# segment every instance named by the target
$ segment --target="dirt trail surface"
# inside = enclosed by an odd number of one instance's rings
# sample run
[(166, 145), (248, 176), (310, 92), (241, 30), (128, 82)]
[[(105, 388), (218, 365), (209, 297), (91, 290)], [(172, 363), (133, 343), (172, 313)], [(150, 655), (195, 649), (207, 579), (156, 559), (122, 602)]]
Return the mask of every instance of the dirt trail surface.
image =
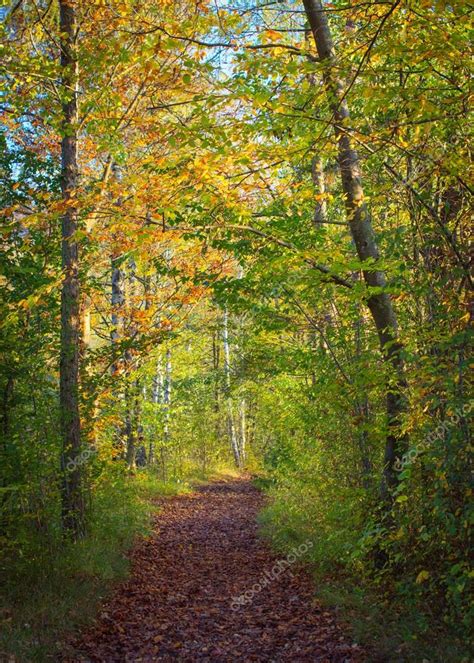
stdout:
[(314, 599), (314, 587), (308, 574), (294, 563), (279, 560), (257, 536), (256, 516), (263, 503), (262, 495), (247, 480), (235, 480), (215, 483), (199, 488), (195, 493), (166, 500), (158, 515), (152, 536), (141, 542), (132, 554), (132, 574), (103, 607), (95, 625), (75, 643), (75, 655), (64, 658), (63, 662), (111, 662), (132, 663), (156, 661), (211, 662), (233, 662), (240, 661), (357, 663), (364, 660), (361, 652), (344, 634), (331, 613), (323, 610)]

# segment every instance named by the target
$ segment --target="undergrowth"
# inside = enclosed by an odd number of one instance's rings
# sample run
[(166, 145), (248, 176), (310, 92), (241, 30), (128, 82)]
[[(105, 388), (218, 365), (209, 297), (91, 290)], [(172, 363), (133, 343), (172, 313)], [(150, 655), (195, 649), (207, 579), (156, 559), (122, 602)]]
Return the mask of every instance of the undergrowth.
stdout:
[(153, 472), (139, 472), (132, 477), (119, 471), (96, 487), (87, 538), (74, 545), (63, 543), (58, 531), (35, 532), (29, 527), (28, 537), (22, 532), (18, 532), (23, 544), (12, 549), (8, 558), (2, 560), (0, 583), (2, 587), (0, 602), (0, 660), (15, 663), (43, 662), (57, 660), (58, 653), (72, 633), (92, 621), (100, 602), (110, 590), (113, 584), (127, 575), (129, 565), (127, 554), (137, 537), (150, 533), (152, 518), (159, 508), (152, 502), (156, 498), (175, 495), (189, 490), (187, 483), (180, 481), (160, 481)]
[(340, 486), (334, 495), (331, 485), (325, 484), (325, 492), (310, 484), (293, 482), (290, 489), (284, 481), (278, 482), (273, 478), (259, 477), (254, 483), (269, 496), (268, 506), (260, 513), (260, 531), (278, 553), (285, 555), (293, 548), (305, 542), (311, 542), (305, 560), (315, 577), (315, 592), (317, 599), (337, 613), (338, 619), (347, 624), (355, 641), (366, 649), (368, 663), (468, 663), (471, 659), (465, 630), (443, 622), (443, 607), (434, 594), (428, 602), (425, 595), (404, 591), (394, 582), (389, 586), (373, 580), (360, 550), (364, 530), (362, 500), (352, 489), (346, 496)]

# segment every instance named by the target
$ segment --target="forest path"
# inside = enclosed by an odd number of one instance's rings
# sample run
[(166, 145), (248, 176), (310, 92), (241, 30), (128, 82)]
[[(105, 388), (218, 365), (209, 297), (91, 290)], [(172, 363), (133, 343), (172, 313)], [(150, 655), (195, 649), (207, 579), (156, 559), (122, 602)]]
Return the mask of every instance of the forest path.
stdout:
[(194, 493), (165, 500), (157, 517), (152, 535), (137, 546), (131, 555), (132, 569), (129, 579), (117, 588), (115, 593), (103, 607), (95, 625), (76, 644), (76, 654), (64, 661), (100, 662), (203, 661), (216, 662), (255, 661), (278, 662), (353, 662), (363, 660), (360, 650), (346, 638), (330, 613), (324, 610), (314, 601), (314, 587), (308, 574), (287, 561), (279, 561), (257, 535), (256, 517), (264, 498), (248, 480), (218, 481), (199, 488)]

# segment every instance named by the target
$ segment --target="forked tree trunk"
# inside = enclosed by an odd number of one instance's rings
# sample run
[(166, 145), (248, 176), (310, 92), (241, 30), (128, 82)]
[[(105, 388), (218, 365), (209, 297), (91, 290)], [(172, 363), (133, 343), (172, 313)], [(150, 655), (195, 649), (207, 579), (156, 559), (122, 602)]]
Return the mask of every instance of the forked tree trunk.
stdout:
[[(338, 161), (346, 208), (347, 219), (359, 259), (364, 262), (368, 260), (379, 260), (379, 255), (370, 214), (364, 199), (359, 159), (350, 139), (350, 118), (349, 111), (344, 95), (344, 85), (338, 77), (335, 52), (327, 19), (321, 0), (302, 0), (315, 42), (319, 58), (324, 65), (323, 77), (333, 118), (335, 134), (338, 146)], [(366, 286), (380, 290), (368, 296), (367, 303), (376, 327), (383, 356), (389, 366), (390, 377), (387, 386), (387, 414), (389, 430), (386, 439), (383, 479), (381, 488), (383, 497), (387, 499), (392, 489), (397, 485), (398, 475), (394, 466), (407, 449), (408, 441), (407, 437), (400, 433), (401, 418), (406, 410), (404, 368), (402, 354), (402, 347), (398, 338), (396, 314), (389, 294), (383, 291), (386, 285), (385, 273), (381, 270), (364, 270), (363, 274)]]
[(76, 6), (74, 0), (59, 0), (62, 85), (65, 97), (62, 108), (63, 118), (61, 149), (61, 180), (62, 196), (65, 210), (62, 219), (62, 258), (63, 280), (61, 292), (60, 390), (60, 412), (62, 443), (61, 465), (62, 469), (62, 523), (64, 532), (75, 540), (84, 535), (85, 525), (81, 457), (81, 434), (79, 404), (79, 364), (81, 331), (80, 312), (79, 251), (75, 234), (78, 228), (78, 209), (75, 197), (79, 181), (77, 124), (78, 120), (78, 64), (76, 50), (77, 27)]

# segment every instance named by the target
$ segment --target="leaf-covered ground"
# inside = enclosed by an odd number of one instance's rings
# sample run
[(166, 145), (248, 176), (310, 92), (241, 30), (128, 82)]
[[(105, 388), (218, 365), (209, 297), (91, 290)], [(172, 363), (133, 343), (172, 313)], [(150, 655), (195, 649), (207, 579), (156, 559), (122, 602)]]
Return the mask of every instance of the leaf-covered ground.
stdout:
[(157, 518), (153, 534), (139, 544), (132, 554), (132, 574), (103, 607), (95, 625), (74, 644), (75, 652), (64, 658), (63, 662), (214, 661), (283, 661), (354, 662), (363, 660), (362, 652), (343, 632), (331, 613), (324, 611), (314, 598), (314, 588), (310, 576), (295, 562), (279, 560), (257, 536), (256, 516), (262, 505), (262, 496), (247, 480), (219, 481), (200, 488), (195, 493), (166, 500)]

